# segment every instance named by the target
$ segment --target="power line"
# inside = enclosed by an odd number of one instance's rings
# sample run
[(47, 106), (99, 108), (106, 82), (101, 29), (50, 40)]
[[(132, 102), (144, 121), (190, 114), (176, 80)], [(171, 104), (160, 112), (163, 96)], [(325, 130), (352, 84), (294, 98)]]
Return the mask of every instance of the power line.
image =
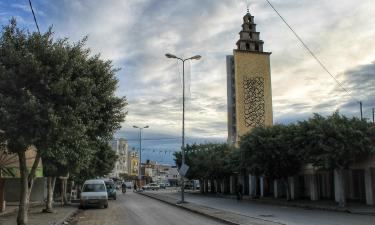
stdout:
[(29, 0), (29, 4), (32, 12), (35, 24), (37, 28), (39, 35), (40, 33), (40, 32), (36, 17), (32, 6), (31, 0)]
[(322, 62), (313, 52), (302, 39), (288, 23), (281, 15), (277, 10), (270, 2), (269, 0), (265, 0), (287, 26), (301, 43), (304, 47), (309, 53), (318, 63), (334, 80), (350, 97), (361, 104), (361, 101), (352, 96), (352, 94), (339, 82), (327, 68)]
[[(178, 138), (152, 138), (146, 139), (148, 138), (142, 138), (142, 141), (152, 141), (167, 140), (178, 140), (182, 138), (180, 137)], [(139, 141), (139, 137), (138, 139), (125, 139), (128, 141)]]

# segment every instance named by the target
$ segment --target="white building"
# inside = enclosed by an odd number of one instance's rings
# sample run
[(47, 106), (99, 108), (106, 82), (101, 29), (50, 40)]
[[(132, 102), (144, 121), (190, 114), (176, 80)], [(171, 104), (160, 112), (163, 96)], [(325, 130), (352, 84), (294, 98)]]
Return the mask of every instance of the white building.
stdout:
[(176, 166), (171, 166), (173, 167), (170, 167), (167, 175), (166, 178), (168, 182), (171, 186), (177, 186), (180, 179), (181, 179), (180, 175)]
[(122, 173), (128, 174), (128, 143), (126, 139), (121, 138), (119, 139), (115, 139), (111, 141), (109, 143), (112, 148), (115, 152), (118, 157), (113, 170), (109, 175), (109, 177), (112, 177), (119, 178), (119, 175)]

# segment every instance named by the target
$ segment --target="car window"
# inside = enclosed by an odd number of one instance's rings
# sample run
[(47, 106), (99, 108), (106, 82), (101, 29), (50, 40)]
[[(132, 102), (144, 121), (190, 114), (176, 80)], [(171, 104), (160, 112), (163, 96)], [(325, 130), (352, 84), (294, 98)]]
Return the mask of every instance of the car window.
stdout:
[(86, 184), (85, 186), (84, 184), (83, 191), (84, 192), (101, 192), (105, 191), (105, 186), (102, 184)]
[(113, 189), (114, 187), (114, 185), (110, 183), (106, 183), (106, 188), (109, 189)]

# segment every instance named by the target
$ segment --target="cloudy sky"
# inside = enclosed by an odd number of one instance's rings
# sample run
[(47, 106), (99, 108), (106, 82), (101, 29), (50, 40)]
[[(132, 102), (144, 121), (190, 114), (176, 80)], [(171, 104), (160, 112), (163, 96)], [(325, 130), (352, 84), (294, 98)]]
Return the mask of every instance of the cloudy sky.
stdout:
[[(226, 86), (226, 73), (225, 56), (231, 54), (239, 37), (243, 16), (246, 12), (246, 0), (240, 0), (54, 0), (33, 0), (34, 9), (42, 32), (52, 25), (57, 37), (69, 37), (71, 41), (76, 41), (88, 35), (87, 45), (92, 49), (93, 54), (100, 53), (103, 58), (112, 60), (115, 67), (121, 68), (117, 75), (119, 80), (118, 95), (127, 97), (129, 103), (126, 121), (117, 136), (128, 138), (131, 146), (137, 147), (137, 134), (131, 125), (150, 125), (149, 129), (145, 131), (145, 152), (160, 161), (169, 162), (168, 151), (178, 149), (181, 130), (182, 90), (181, 65), (176, 60), (168, 59), (163, 55), (169, 52), (185, 58), (198, 54), (203, 55), (200, 61), (193, 61), (187, 65), (189, 93), (186, 116), (186, 133), (190, 142), (208, 140), (225, 141), (227, 133)], [(349, 116), (359, 116), (359, 100), (363, 101), (365, 117), (371, 118), (371, 108), (375, 106), (375, 5), (373, 0), (271, 0), (273, 4), (319, 58), (351, 94), (344, 92), (307, 52), (264, 0), (250, 0), (250, 13), (254, 16), (264, 44), (264, 50), (272, 52), (271, 59), (274, 123), (287, 123), (307, 118), (314, 112), (328, 114), (338, 109), (342, 113)], [(5, 25), (12, 16), (16, 17), (20, 25), (35, 32), (35, 27), (27, 0), (0, 0), (0, 22)]]

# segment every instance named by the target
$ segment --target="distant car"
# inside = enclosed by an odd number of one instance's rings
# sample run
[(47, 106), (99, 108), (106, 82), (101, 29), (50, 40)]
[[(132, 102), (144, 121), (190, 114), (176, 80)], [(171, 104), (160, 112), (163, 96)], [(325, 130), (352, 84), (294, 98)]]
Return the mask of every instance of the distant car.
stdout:
[(125, 184), (127, 188), (127, 189), (131, 189), (133, 186), (133, 182), (125, 182)]
[(107, 189), (108, 198), (112, 198), (112, 199), (116, 200), (117, 195), (116, 192), (116, 187), (115, 183), (111, 180), (105, 180), (106, 189)]
[(87, 207), (88, 206), (102, 206), (105, 208), (109, 207), (108, 206), (108, 195), (105, 183), (104, 181), (99, 179), (94, 179), (96, 180), (89, 180), (85, 181), (82, 190), (81, 194), (80, 205), (79, 207), (83, 209)]
[(151, 183), (147, 185), (145, 185), (141, 188), (144, 190), (159, 190), (160, 188), (161, 187), (157, 184), (155, 183)]
[(166, 189), (166, 184), (165, 183), (161, 183), (159, 184), (160, 188), (161, 189)]
[(165, 183), (166, 187), (170, 187), (171, 186), (170, 183)]

